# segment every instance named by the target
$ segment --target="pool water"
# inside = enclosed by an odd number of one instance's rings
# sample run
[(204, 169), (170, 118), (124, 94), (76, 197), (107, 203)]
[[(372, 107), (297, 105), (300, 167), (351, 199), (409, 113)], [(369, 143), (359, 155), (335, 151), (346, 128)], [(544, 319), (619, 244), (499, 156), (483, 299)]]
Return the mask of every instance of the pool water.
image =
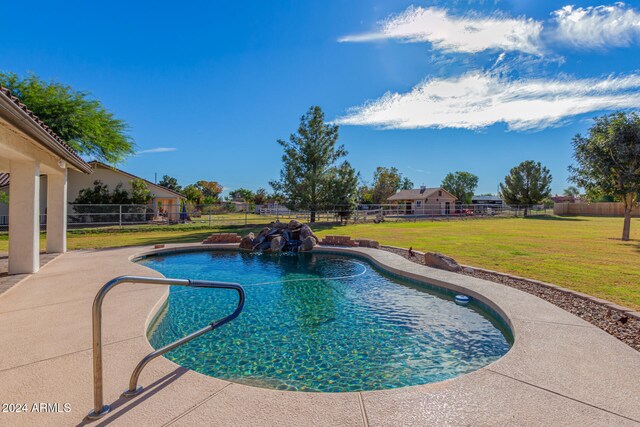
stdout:
[[(245, 286), (246, 302), (243, 311), (237, 319), (166, 354), (169, 359), (187, 368), (215, 377), (255, 386), (283, 390), (323, 392), (340, 392), (385, 389), (440, 381), (476, 370), (498, 359), (509, 350), (511, 341), (508, 330), (493, 316), (474, 303), (465, 307), (454, 304), (454, 294), (419, 284), (390, 277), (358, 258), (326, 254), (264, 254), (229, 251), (204, 251), (147, 257), (139, 262), (169, 277), (236, 282)], [(238, 300), (234, 291), (171, 286), (167, 307), (149, 331), (150, 342), (156, 349), (231, 313)]]

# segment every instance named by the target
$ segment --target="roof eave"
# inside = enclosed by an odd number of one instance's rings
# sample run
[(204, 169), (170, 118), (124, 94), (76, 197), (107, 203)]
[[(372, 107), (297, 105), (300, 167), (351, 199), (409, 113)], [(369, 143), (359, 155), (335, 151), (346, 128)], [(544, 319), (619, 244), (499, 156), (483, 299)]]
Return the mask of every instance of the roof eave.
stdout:
[(93, 170), (89, 164), (81, 159), (75, 157), (61, 146), (57, 141), (31, 118), (32, 117), (4, 94), (0, 98), (0, 105), (11, 114), (14, 120), (13, 124), (32, 137), (37, 142), (44, 146), (50, 151), (56, 154), (82, 172), (90, 174)]

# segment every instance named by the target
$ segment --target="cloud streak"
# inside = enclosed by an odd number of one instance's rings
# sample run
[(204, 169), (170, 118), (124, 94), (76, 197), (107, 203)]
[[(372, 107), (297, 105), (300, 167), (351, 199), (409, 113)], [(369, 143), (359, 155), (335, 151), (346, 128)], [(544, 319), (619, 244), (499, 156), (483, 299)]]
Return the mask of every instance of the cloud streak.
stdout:
[(475, 53), (488, 50), (519, 51), (535, 54), (540, 54), (540, 34), (543, 27), (541, 23), (531, 19), (521, 18), (513, 18), (497, 14), (489, 16), (471, 15), (459, 17), (450, 15), (447, 10), (433, 7), (429, 8), (415, 7), (411, 6), (401, 14), (392, 16), (380, 23), (379, 30), (371, 33), (346, 36), (338, 40), (342, 42), (363, 42), (387, 39), (396, 39), (407, 42), (430, 42), (434, 48), (448, 52)]
[(387, 93), (378, 99), (350, 109), (346, 115), (334, 122), (343, 125), (363, 125), (376, 126), (388, 129), (453, 128), (476, 130), (500, 123), (505, 123), (510, 131), (538, 130), (559, 125), (569, 118), (586, 113), (637, 107), (640, 103), (640, 75), (614, 76), (602, 79), (532, 79), (510, 80), (488, 73), (472, 72), (458, 77), (431, 79), (418, 84), (408, 93)]
[(577, 49), (602, 49), (608, 47), (626, 47), (640, 42), (640, 12), (622, 3), (618, 2), (612, 5), (604, 5), (589, 7), (579, 7), (568, 5), (552, 12), (549, 20), (541, 21), (525, 17), (511, 17), (501, 13), (486, 15), (475, 13), (459, 16), (452, 15), (447, 9), (433, 7), (425, 8), (412, 6), (399, 14), (393, 15), (378, 23), (378, 29), (369, 33), (350, 35), (340, 38), (339, 42), (367, 42), (379, 40), (396, 40), (413, 43), (422, 42), (430, 43), (435, 50), (451, 53), (473, 54), (485, 51), (520, 52), (536, 56), (543, 56), (555, 47), (567, 47)]
[(169, 147), (156, 147), (158, 148), (147, 149), (136, 152), (136, 154), (144, 154), (159, 153), (172, 152), (177, 151), (177, 148)]
[(564, 44), (583, 49), (601, 49), (609, 46), (622, 47), (629, 46), (640, 41), (640, 13), (622, 3), (617, 3), (613, 5), (581, 8), (573, 6), (566, 6), (552, 13), (556, 26), (554, 34), (556, 40)]

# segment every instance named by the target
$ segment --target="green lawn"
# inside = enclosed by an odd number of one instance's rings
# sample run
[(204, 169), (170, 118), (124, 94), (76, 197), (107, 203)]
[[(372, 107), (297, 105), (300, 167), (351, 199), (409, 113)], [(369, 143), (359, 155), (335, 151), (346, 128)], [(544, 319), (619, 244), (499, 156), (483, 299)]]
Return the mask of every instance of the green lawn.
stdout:
[[(640, 219), (632, 219), (632, 242), (619, 241), (623, 219), (617, 218), (574, 217), (546, 217), (410, 222), (315, 227), (319, 235), (338, 234), (370, 238), (389, 245), (413, 248), (424, 251), (437, 251), (450, 255), (462, 263), (542, 280), (622, 304), (640, 310)], [(214, 230), (235, 231), (244, 234), (257, 227), (214, 229), (201, 225), (180, 225), (176, 226), (156, 227), (144, 226), (124, 229), (70, 230), (68, 244), (70, 249), (201, 241)], [(7, 251), (7, 235), (0, 235), (0, 251)]]

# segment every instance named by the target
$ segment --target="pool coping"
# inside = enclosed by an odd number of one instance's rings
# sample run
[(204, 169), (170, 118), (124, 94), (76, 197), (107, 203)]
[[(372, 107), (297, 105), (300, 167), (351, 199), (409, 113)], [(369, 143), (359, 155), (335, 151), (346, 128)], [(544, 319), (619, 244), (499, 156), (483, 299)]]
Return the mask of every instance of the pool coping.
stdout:
[[(593, 325), (533, 295), (495, 283), (420, 265), (387, 251), (365, 248), (321, 247), (313, 251), (360, 255), (383, 270), (473, 296), (493, 308), (509, 324), (515, 340), (510, 351), (497, 361), (471, 373), (441, 382), (385, 390), (337, 393), (314, 393), (279, 391), (228, 382), (184, 369), (165, 358), (156, 359), (144, 370), (140, 383), (148, 389), (131, 401), (120, 398), (133, 366), (152, 349), (145, 335), (149, 325), (166, 302), (168, 289), (145, 285), (133, 290), (116, 289), (106, 302), (105, 345), (105, 401), (114, 405), (114, 410), (99, 422), (154, 425), (230, 424), (243, 425), (532, 425), (547, 424), (560, 425), (595, 424), (640, 425), (640, 382), (635, 374), (640, 363), (640, 354)], [(63, 425), (88, 423), (84, 417), (91, 406), (90, 297), (113, 275), (129, 274), (161, 276), (158, 272), (129, 261), (137, 256), (164, 252), (236, 249), (238, 245), (167, 244), (163, 249), (140, 247), (74, 251), (63, 255), (0, 298), (0, 330), (14, 345), (0, 347), (0, 401), (70, 401), (74, 410), (45, 419), (46, 414), (0, 414), (0, 425), (5, 420), (14, 425)], [(65, 335), (71, 323), (78, 330), (72, 335)], [(48, 295), (49, 305), (39, 305)], [(9, 334), (20, 324), (19, 333)], [(126, 318), (117, 313), (128, 311)], [(37, 345), (31, 336), (38, 335)]]

